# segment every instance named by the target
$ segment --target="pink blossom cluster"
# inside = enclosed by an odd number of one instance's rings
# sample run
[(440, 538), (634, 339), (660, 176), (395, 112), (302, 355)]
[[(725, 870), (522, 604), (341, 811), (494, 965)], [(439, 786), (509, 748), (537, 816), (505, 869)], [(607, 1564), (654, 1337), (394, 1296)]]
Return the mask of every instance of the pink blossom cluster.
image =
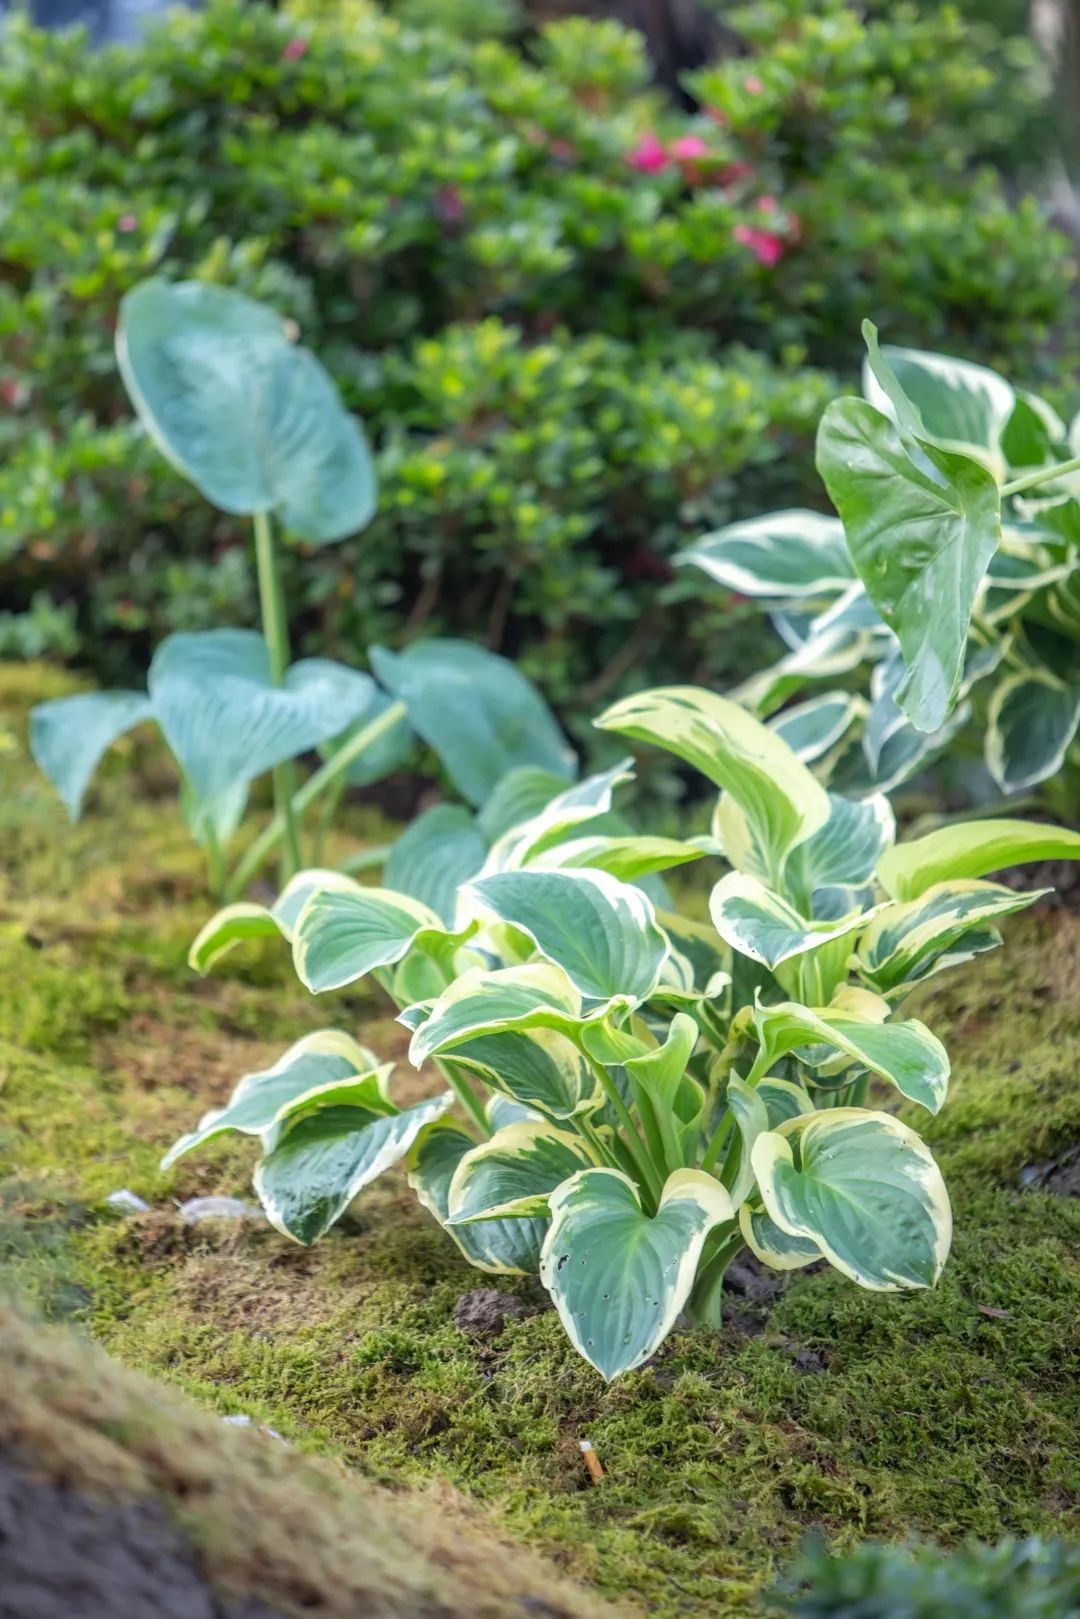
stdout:
[[(677, 164), (686, 183), (693, 185), (708, 183), (729, 186), (746, 179), (753, 171), (746, 162), (724, 162), (718, 158), (702, 135), (689, 134), (664, 143), (651, 131), (646, 131), (627, 155), (627, 161), (639, 174), (657, 174)], [(761, 265), (770, 269), (779, 262), (798, 233), (798, 220), (794, 214), (782, 212), (774, 196), (762, 195), (754, 205), (759, 215), (772, 216), (767, 223), (756, 224), (740, 223), (733, 228), (734, 239), (751, 252)]]

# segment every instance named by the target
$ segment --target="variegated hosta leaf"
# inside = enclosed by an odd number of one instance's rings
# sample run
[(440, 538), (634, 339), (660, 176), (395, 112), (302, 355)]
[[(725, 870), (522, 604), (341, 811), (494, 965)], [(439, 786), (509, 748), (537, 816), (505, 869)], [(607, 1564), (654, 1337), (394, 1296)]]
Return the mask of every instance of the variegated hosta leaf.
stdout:
[(504, 1093), (521, 1104), (558, 1120), (593, 1111), (603, 1102), (597, 1075), (588, 1060), (566, 1035), (553, 1028), (538, 1027), (526, 1031), (511, 1029), (476, 1036), (452, 1047), (453, 1064), (475, 1075), (498, 1092)]
[(450, 938), (437, 914), (421, 902), (394, 891), (352, 884), (348, 889), (338, 885), (319, 889), (310, 896), (296, 923), (293, 944), (294, 961), (298, 977), (314, 994), (342, 987), (379, 968), (399, 961), (414, 944), (420, 947), (446, 945)]
[(667, 939), (656, 923), (653, 907), (639, 889), (619, 882), (605, 873), (584, 869), (567, 872), (530, 869), (497, 873), (474, 881), (465, 893), (504, 922), (527, 934), (541, 954), (563, 969), (583, 996), (601, 1001), (620, 994), (639, 1002), (646, 1000), (655, 988), (669, 948)]
[(458, 888), (482, 869), (487, 853), (487, 841), (470, 811), (461, 805), (438, 804), (421, 813), (392, 845), (382, 876), (386, 888), (419, 900), (439, 916), (447, 928), (455, 926)]
[(535, 766), (519, 766), (507, 772), (500, 780), (477, 814), (477, 823), (489, 845), (493, 845), (512, 829), (534, 818), (555, 798), (565, 791), (566, 785), (564, 777)]
[(335, 1031), (318, 1031), (293, 1044), (271, 1068), (246, 1075), (238, 1082), (227, 1105), (204, 1114), (195, 1130), (179, 1138), (161, 1162), (165, 1170), (184, 1154), (232, 1130), (260, 1137), (265, 1146), (276, 1128), (290, 1115), (315, 1100), (345, 1090), (373, 1114), (395, 1112), (387, 1094), (387, 1082), (393, 1064), (380, 1064), (376, 1057), (345, 1034)]
[(813, 834), (829, 817), (827, 793), (785, 742), (733, 701), (693, 687), (671, 687), (643, 693), (612, 706), (596, 723), (599, 727), (661, 746), (699, 769), (707, 778), (730, 794), (742, 811), (754, 842), (770, 872), (779, 872), (789, 849)]
[(727, 1081), (726, 1103), (735, 1121), (736, 1132), (731, 1141), (721, 1174), (722, 1183), (728, 1188), (734, 1208), (738, 1208), (745, 1200), (753, 1187), (755, 1179), (751, 1161), (752, 1149), (759, 1135), (769, 1130), (770, 1122), (765, 1102), (757, 1088), (748, 1086), (738, 1074), (732, 1071)]
[(822, 1250), (812, 1239), (802, 1236), (795, 1236), (780, 1228), (763, 1209), (755, 1209), (748, 1203), (744, 1203), (739, 1210), (740, 1227), (746, 1243), (758, 1260), (772, 1268), (781, 1271), (803, 1268), (823, 1258)]
[(597, 1163), (584, 1138), (543, 1120), (510, 1124), (463, 1156), (450, 1184), (447, 1223), (452, 1226), (501, 1218), (548, 1217), (550, 1196), (561, 1183), (579, 1171)]
[(1041, 669), (1012, 674), (997, 686), (989, 709), (985, 759), (992, 776), (1005, 794), (1024, 791), (1058, 772), (1080, 724), (1080, 683), (1064, 683)]
[(702, 858), (706, 850), (693, 844), (663, 837), (628, 834), (624, 836), (594, 834), (572, 839), (530, 857), (530, 869), (566, 869), (588, 868), (605, 872), (622, 882), (632, 882), (652, 873), (664, 871)]
[[(1017, 404), (1013, 387), (994, 370), (961, 359), (887, 344), (881, 351), (907, 399), (917, 412), (919, 430), (944, 447), (975, 453), (997, 475), (1003, 478), (1006, 466), (1001, 447), (1002, 434)], [(863, 384), (865, 399), (901, 426), (896, 409), (868, 362), (864, 365)]]
[(561, 790), (530, 818), (513, 822), (492, 845), (484, 866), (484, 874), (517, 869), (534, 860), (542, 853), (557, 846), (573, 832), (611, 811), (615, 789), (633, 778), (632, 760), (626, 759), (609, 769)]
[[(414, 1030), (409, 1052), (410, 1060), (417, 1067), (434, 1054), (448, 1050), (481, 1036), (511, 1029), (523, 1030), (545, 1028), (571, 1033), (583, 1023), (582, 996), (563, 969), (547, 963), (529, 963), (502, 969), (475, 968), (458, 977), (430, 1008), (406, 1008), (398, 1020)], [(600, 1018), (607, 1007), (597, 1009), (592, 1015)]]
[(268, 907), (252, 902), (238, 902), (222, 908), (202, 928), (190, 947), (188, 962), (193, 969), (204, 975), (237, 944), (252, 938), (279, 936), (291, 943), (296, 922), (306, 902), (316, 890), (339, 888), (344, 891), (354, 891), (357, 885), (343, 874), (329, 869), (311, 868), (296, 874), (286, 885), (273, 905)]
[(59, 793), (73, 821), (78, 819), (87, 786), (95, 768), (110, 745), (139, 724), (154, 716), (149, 696), (137, 691), (115, 691), (83, 694), (47, 701), (32, 709), (29, 726), (29, 746), (35, 762)]
[(1080, 833), (1050, 825), (1016, 819), (995, 818), (948, 825), (921, 838), (894, 846), (882, 857), (877, 870), (877, 879), (888, 894), (900, 900), (914, 899), (942, 881), (980, 878), (991, 872), (1031, 862), (1064, 859), (1080, 859)]
[(883, 853), (895, 841), (896, 825), (891, 807), (884, 795), (876, 795), (860, 801), (830, 794), (830, 815), (825, 825), (790, 854), (785, 871), (785, 884), (789, 891), (804, 896), (811, 906), (816, 891), (828, 888), (852, 889), (862, 887), (869, 882)]
[(271, 1149), (256, 1167), (253, 1183), (270, 1223), (283, 1234), (305, 1245), (313, 1243), (339, 1219), (359, 1191), (406, 1155), (421, 1131), (444, 1114), (454, 1100), (450, 1091), (400, 1111), (379, 1115), (365, 1106), (332, 1102), (288, 1119), (277, 1130)]
[(812, 511), (795, 509), (737, 522), (705, 536), (678, 554), (676, 562), (695, 565), (726, 588), (746, 596), (785, 599), (816, 598), (847, 586), (855, 576), (845, 543), (843, 527), (839, 520)]
[(860, 700), (847, 692), (833, 692), (820, 695), (786, 708), (769, 720), (769, 729), (781, 737), (803, 762), (808, 763), (821, 758), (841, 740), (860, 713)]
[(768, 1215), (783, 1232), (812, 1241), (835, 1267), (867, 1289), (886, 1291), (934, 1285), (941, 1272), (951, 1244), (952, 1220), (948, 1195), (938, 1166), (922, 1139), (890, 1115), (853, 1108), (839, 1108), (800, 1117), (758, 1138), (753, 1149), (753, 1166)]
[[(805, 639), (796, 641), (791, 651), (770, 668), (752, 675), (736, 688), (730, 695), (741, 704), (762, 714), (769, 714), (810, 682), (829, 680), (848, 674), (873, 657), (876, 644), (880, 637), (868, 631), (837, 624), (830, 628), (818, 628), (816, 619)], [(780, 615), (773, 614), (774, 625), (780, 622)]]
[(621, 1058), (639, 1114), (650, 1109), (663, 1141), (667, 1167), (671, 1170), (684, 1166), (691, 1158), (705, 1102), (704, 1091), (686, 1070), (698, 1042), (699, 1030), (693, 1017), (680, 1011), (672, 1020), (662, 1044), (653, 1049)]
[(627, 1176), (611, 1168), (586, 1169), (562, 1184), (551, 1197), (552, 1223), (542, 1250), (540, 1276), (553, 1298), (573, 1346), (608, 1380), (647, 1361), (670, 1331), (692, 1288), (705, 1239), (714, 1226), (735, 1219), (729, 1193), (712, 1177), (698, 1170), (679, 1170), (668, 1178), (656, 1216), (643, 1213), (637, 1188)]
[(903, 1095), (937, 1113), (945, 1098), (950, 1070), (946, 1049), (924, 1024), (916, 1020), (884, 1023), (830, 1009), (812, 1010), (791, 1001), (755, 1008), (752, 1019), (761, 1047), (748, 1081), (752, 1084), (782, 1056), (819, 1044), (845, 1056), (896, 1086)]
[(450, 1119), (442, 1118), (420, 1133), (407, 1158), (409, 1183), (423, 1205), (446, 1230), (466, 1259), (479, 1270), (492, 1274), (535, 1275), (539, 1269), (541, 1247), (550, 1222), (547, 1216), (483, 1221), (465, 1225), (447, 1226), (450, 1184), (461, 1161), (475, 1146), (475, 1142)]
[(381, 683), (407, 703), (409, 722), (440, 759), (454, 787), (474, 808), (488, 801), (506, 773), (521, 766), (534, 766), (570, 781), (576, 773), (576, 760), (543, 696), (512, 662), (482, 647), (464, 641), (436, 639), (413, 644), (400, 654), (377, 646), (370, 649), (371, 665)]
[(254, 631), (228, 629), (170, 635), (157, 647), (147, 678), (154, 714), (199, 803), (210, 803), (275, 766), (339, 734), (367, 706), (372, 688), (371, 677), (326, 659), (304, 659), (290, 666), (280, 687), (272, 681), (268, 648), (262, 636)]
[(857, 963), (860, 975), (878, 994), (889, 994), (927, 977), (947, 961), (951, 966), (962, 943), (973, 933), (985, 949), (984, 931), (989, 923), (1027, 907), (1050, 890), (1020, 893), (996, 884), (967, 880), (938, 883), (912, 902), (887, 905), (872, 918), (859, 944)]
[(942, 727), (930, 734), (920, 731), (905, 720), (889, 734), (881, 747), (876, 766), (870, 766), (863, 744), (843, 749), (829, 776), (834, 788), (845, 795), (861, 798), (888, 793), (917, 773), (943, 752), (971, 719), (971, 707), (963, 701), (953, 711)]
[(775, 1128), (784, 1121), (815, 1111), (815, 1105), (804, 1088), (795, 1082), (767, 1075), (756, 1084), (755, 1089), (765, 1106), (770, 1128)]
[(830, 923), (815, 923), (801, 916), (785, 899), (769, 890), (756, 877), (732, 871), (715, 885), (710, 898), (710, 915), (718, 933), (732, 948), (773, 969), (791, 958), (814, 950), (862, 926), (864, 919), (860, 911)]

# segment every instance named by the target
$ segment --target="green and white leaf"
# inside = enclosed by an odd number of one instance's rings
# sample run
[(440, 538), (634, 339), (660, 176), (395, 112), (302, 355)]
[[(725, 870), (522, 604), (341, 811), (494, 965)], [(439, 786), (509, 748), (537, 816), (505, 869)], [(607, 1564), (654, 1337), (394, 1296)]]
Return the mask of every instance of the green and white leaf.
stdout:
[(793, 1235), (779, 1227), (764, 1210), (755, 1208), (744, 1202), (739, 1211), (740, 1228), (747, 1245), (758, 1260), (773, 1269), (783, 1271), (803, 1268), (822, 1259), (822, 1251), (816, 1242), (806, 1237)]
[(495, 844), (505, 833), (539, 815), (551, 801), (565, 790), (566, 782), (564, 777), (534, 766), (521, 766), (506, 773), (478, 812), (477, 822), (489, 845)]
[(447, 1226), (449, 1190), (455, 1173), (463, 1158), (476, 1144), (453, 1120), (443, 1117), (422, 1131), (407, 1156), (409, 1183), (423, 1205), (446, 1230), (466, 1259), (480, 1270), (492, 1274), (535, 1275), (539, 1270), (540, 1250), (550, 1221), (546, 1218), (487, 1220), (467, 1225)]
[(189, 949), (188, 964), (203, 976), (237, 944), (253, 938), (279, 936), (291, 943), (297, 919), (307, 901), (316, 890), (337, 888), (350, 892), (356, 889), (355, 882), (342, 874), (331, 869), (313, 868), (300, 872), (290, 879), (273, 905), (269, 907), (252, 902), (238, 902), (222, 908), (202, 928)]
[[(584, 1021), (581, 993), (562, 969), (548, 963), (534, 962), (501, 969), (474, 968), (457, 978), (430, 1008), (407, 1008), (397, 1020), (414, 1030), (409, 1053), (411, 1063), (418, 1067), (432, 1055), (449, 1050), (479, 1036), (508, 1030), (548, 1028), (574, 1033)], [(597, 1008), (592, 1015), (600, 1018), (609, 1008)]]
[(981, 936), (989, 924), (1032, 904), (1050, 890), (1019, 893), (1000, 885), (972, 880), (955, 880), (936, 884), (914, 901), (893, 903), (883, 908), (873, 917), (860, 941), (857, 963), (859, 974), (878, 994), (887, 995), (925, 978), (944, 964), (955, 965), (955, 953), (971, 932)]
[[(937, 1114), (945, 1098), (950, 1070), (946, 1049), (924, 1024), (916, 1020), (886, 1023), (828, 1008), (813, 1010), (791, 1001), (755, 1008), (751, 1019), (760, 1043), (760, 1051), (747, 1081), (751, 1084), (769, 1072), (780, 1057), (794, 1053), (814, 1068), (840, 1052), (852, 1061), (896, 1086), (900, 1093)], [(813, 1050), (815, 1046), (826, 1048), (821, 1052)]]
[(345, 986), (378, 968), (398, 962), (413, 946), (443, 948), (454, 936), (445, 931), (441, 919), (432, 909), (407, 895), (380, 888), (363, 888), (355, 883), (347, 888), (338, 884), (321, 888), (310, 895), (297, 921), (293, 943), (294, 962), (298, 977), (315, 994)]
[(854, 573), (845, 543), (843, 526), (838, 520), (809, 510), (788, 510), (734, 523), (706, 536), (678, 554), (675, 562), (699, 567), (718, 583), (745, 596), (788, 599), (816, 598), (849, 585)]
[(115, 741), (139, 724), (154, 716), (149, 696), (132, 690), (81, 694), (40, 703), (32, 710), (29, 725), (29, 746), (35, 762), (59, 793), (73, 821), (80, 815), (87, 785), (102, 756)]
[(623, 882), (633, 882), (650, 874), (668, 870), (702, 858), (707, 851), (690, 843), (664, 837), (629, 834), (623, 836), (595, 834), (569, 840), (530, 858), (530, 869), (567, 869), (587, 868), (602, 871)]
[(769, 729), (782, 738), (803, 762), (810, 763), (828, 753), (850, 729), (863, 710), (859, 698), (846, 692), (832, 692), (820, 695), (786, 708), (769, 720)]
[(557, 847), (574, 832), (609, 814), (612, 808), (615, 789), (633, 779), (632, 759), (625, 759), (609, 769), (564, 789), (551, 799), (530, 819), (514, 823), (492, 846), (484, 868), (485, 874), (520, 868), (534, 861), (543, 853)]
[(644, 1214), (636, 1185), (620, 1171), (603, 1168), (581, 1171), (557, 1189), (551, 1199), (552, 1223), (542, 1250), (540, 1273), (573, 1345), (608, 1381), (648, 1360), (669, 1333), (692, 1288), (705, 1239), (714, 1226), (735, 1219), (729, 1194), (714, 1178), (696, 1170), (680, 1170), (668, 1178), (656, 1216)]
[[(917, 411), (917, 433), (944, 447), (975, 455), (1000, 479), (1006, 474), (1006, 461), (1001, 447), (1002, 435), (1016, 407), (1017, 397), (1011, 385), (996, 372), (979, 364), (929, 352), (889, 345), (878, 351), (887, 361), (909, 404)], [(906, 424), (882, 383), (874, 374), (874, 353), (872, 349), (863, 369), (863, 392), (867, 401), (903, 429)]]
[(710, 897), (710, 915), (717, 932), (732, 948), (773, 969), (789, 959), (816, 949), (852, 932), (863, 924), (863, 914), (857, 912), (830, 923), (816, 923), (803, 917), (781, 896), (768, 889), (755, 876), (732, 871), (716, 884)]
[(900, 900), (914, 899), (941, 882), (981, 877), (1015, 865), (1061, 859), (1080, 859), (1080, 832), (1025, 820), (994, 818), (947, 825), (921, 838), (894, 846), (882, 857), (877, 870), (877, 879), (888, 894)]
[(510, 1124), (463, 1156), (450, 1185), (447, 1222), (450, 1226), (502, 1218), (548, 1217), (550, 1196), (561, 1183), (584, 1168), (596, 1166), (597, 1161), (583, 1138), (543, 1120)]
[(865, 1288), (886, 1291), (934, 1285), (941, 1272), (951, 1244), (952, 1216), (947, 1192), (938, 1166), (922, 1139), (891, 1115), (852, 1108), (837, 1108), (796, 1119), (758, 1138), (753, 1150), (753, 1166), (767, 1213), (782, 1232), (816, 1243), (831, 1264)]
[(382, 874), (386, 888), (419, 900), (437, 914), (446, 927), (453, 928), (456, 920), (458, 888), (482, 869), (487, 853), (487, 842), (472, 813), (462, 805), (438, 804), (422, 812), (393, 844)]
[(985, 754), (990, 773), (1004, 793), (1019, 793), (1058, 773), (1080, 724), (1080, 682), (1066, 684), (1041, 669), (1010, 674), (997, 686), (989, 708)]
[(478, 1035), (452, 1047), (453, 1064), (477, 1076), (498, 1093), (503, 1093), (525, 1107), (560, 1120), (595, 1111), (603, 1101), (597, 1074), (585, 1056), (565, 1034), (554, 1028), (537, 1027), (524, 1031), (517, 1028)]

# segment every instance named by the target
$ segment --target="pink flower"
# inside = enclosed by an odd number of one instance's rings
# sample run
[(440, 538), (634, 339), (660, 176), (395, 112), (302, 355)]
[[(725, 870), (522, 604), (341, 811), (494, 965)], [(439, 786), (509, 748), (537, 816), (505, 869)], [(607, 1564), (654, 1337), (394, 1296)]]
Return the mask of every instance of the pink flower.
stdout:
[(125, 214), (118, 218), (116, 227), (118, 231), (124, 234), (134, 232), (138, 227), (138, 219), (136, 215), (132, 214)]
[(643, 134), (636, 146), (627, 155), (627, 161), (639, 172), (647, 174), (657, 173), (667, 167), (670, 160), (668, 152), (652, 131)]
[(299, 60), (305, 55), (309, 48), (309, 42), (306, 38), (296, 37), (287, 42), (281, 53), (282, 60), (290, 62)]
[(670, 143), (667, 151), (671, 157), (680, 162), (693, 161), (709, 157), (710, 151), (708, 144), (701, 135), (688, 135), (679, 138)]
[(775, 213), (778, 208), (778, 204), (775, 198), (770, 195), (763, 195), (757, 199), (756, 205), (761, 212), (768, 213)]
[(764, 86), (761, 80), (755, 75), (750, 75), (743, 80), (744, 88), (748, 94), (759, 95), (763, 92)]
[(750, 249), (760, 264), (770, 268), (775, 266), (784, 255), (785, 245), (781, 237), (773, 233), (742, 224), (735, 226), (733, 233), (735, 240)]

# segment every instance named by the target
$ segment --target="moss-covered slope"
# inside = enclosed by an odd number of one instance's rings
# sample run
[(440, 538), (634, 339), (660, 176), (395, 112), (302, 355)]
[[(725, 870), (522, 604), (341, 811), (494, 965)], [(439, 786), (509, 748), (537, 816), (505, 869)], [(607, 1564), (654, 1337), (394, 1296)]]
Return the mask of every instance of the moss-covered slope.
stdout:
[[(176, 818), (160, 756), (140, 747), (137, 776), (110, 770), (75, 830), (26, 761), (22, 710), (43, 677), (24, 673), (6, 677), (0, 892), (0, 1238), (21, 1287), (52, 1315), (73, 1315), (117, 1355), (214, 1403), (270, 1423), (299, 1447), (338, 1456), (377, 1479), (459, 1486), (509, 1534), (554, 1554), (568, 1571), (607, 1595), (630, 1594), (654, 1615), (744, 1613), (808, 1526), (843, 1544), (864, 1535), (995, 1536), (1005, 1530), (1080, 1533), (1080, 1201), (1021, 1188), (1021, 1171), (1080, 1142), (1080, 922), (1061, 912), (1028, 916), (1010, 931), (1006, 949), (924, 993), (921, 1011), (951, 1047), (956, 1080), (942, 1117), (920, 1125), (940, 1156), (956, 1205), (955, 1255), (934, 1293), (880, 1298), (830, 1273), (803, 1274), (765, 1300), (747, 1273), (723, 1333), (676, 1335), (649, 1367), (608, 1387), (568, 1347), (556, 1319), (528, 1285), (503, 1284), (522, 1306), (486, 1337), (455, 1326), (455, 1305), (470, 1289), (491, 1284), (468, 1269), (396, 1175), (363, 1196), (356, 1221), (310, 1252), (294, 1248), (256, 1221), (183, 1226), (173, 1202), (202, 1193), (246, 1194), (250, 1152), (224, 1145), (161, 1176), (155, 1165), (172, 1136), (301, 1032), (328, 1023), (362, 1029), (366, 1044), (399, 1055), (403, 1036), (373, 995), (347, 992), (315, 1002), (298, 990), (281, 950), (238, 951), (205, 983), (186, 970), (186, 945), (207, 912), (199, 868)], [(103, 1200), (124, 1185), (149, 1201), (151, 1214), (123, 1217)], [(587, 1485), (577, 1444), (587, 1434), (607, 1470), (600, 1486)]]

